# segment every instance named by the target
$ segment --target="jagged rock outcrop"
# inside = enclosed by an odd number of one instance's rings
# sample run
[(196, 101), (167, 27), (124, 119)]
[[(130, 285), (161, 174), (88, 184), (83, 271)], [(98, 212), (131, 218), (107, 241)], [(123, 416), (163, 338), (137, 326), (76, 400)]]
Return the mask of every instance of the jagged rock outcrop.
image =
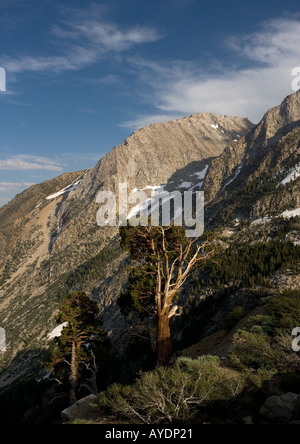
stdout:
[[(283, 212), (286, 207), (295, 208), (300, 205), (299, 182), (290, 180), (288, 187), (282, 186), (279, 193), (271, 193), (278, 189), (282, 180), (291, 173), (300, 162), (299, 138), (300, 134), (300, 91), (284, 99), (281, 105), (270, 110), (266, 113), (261, 122), (244, 137), (237, 141), (233, 141), (218, 158), (214, 159), (205, 179), (203, 187), (207, 204), (211, 203), (208, 213), (212, 219), (220, 215), (220, 210), (227, 208), (232, 217), (244, 218), (249, 217), (259, 217), (263, 214)], [(251, 188), (250, 184), (254, 184), (252, 189), (256, 188), (254, 193), (250, 193)], [(281, 202), (282, 207), (280, 209), (278, 203)], [(244, 194), (240, 193), (244, 188)], [(252, 194), (249, 201), (249, 194)]]
[[(126, 182), (133, 188), (141, 189), (149, 185), (159, 185), (168, 183), (175, 173), (184, 169), (194, 162), (199, 162), (219, 156), (227, 145), (239, 135), (245, 135), (254, 125), (246, 118), (219, 116), (215, 114), (200, 113), (189, 117), (171, 121), (161, 124), (153, 124), (134, 133), (120, 145), (107, 154), (89, 174), (86, 179), (76, 191), (76, 195), (82, 197), (91, 196), (102, 184), (109, 188), (114, 187), (121, 181)], [(183, 170), (181, 180), (186, 180)]]

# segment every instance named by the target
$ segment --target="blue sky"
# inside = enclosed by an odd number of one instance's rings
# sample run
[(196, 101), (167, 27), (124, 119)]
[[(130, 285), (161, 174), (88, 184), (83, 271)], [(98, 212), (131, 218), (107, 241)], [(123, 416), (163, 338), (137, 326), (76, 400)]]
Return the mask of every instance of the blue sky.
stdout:
[(235, 0), (209, 2), (200, 0), (111, 0), (106, 2), (83, 0), (62, 1), (50, 0), (0, 0), (0, 66), (6, 70), (6, 92), (0, 92), (0, 206), (31, 184), (38, 183), (68, 171), (93, 167), (102, 156), (140, 127), (203, 111), (246, 116), (257, 123), (267, 109), (280, 103), (284, 97), (292, 92), (292, 69), (300, 65), (300, 1), (288, 0), (243, 1)]

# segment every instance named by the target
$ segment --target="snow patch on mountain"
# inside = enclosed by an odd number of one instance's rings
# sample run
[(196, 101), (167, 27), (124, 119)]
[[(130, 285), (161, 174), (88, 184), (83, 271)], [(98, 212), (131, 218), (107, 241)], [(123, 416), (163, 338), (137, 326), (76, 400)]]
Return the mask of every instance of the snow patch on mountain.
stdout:
[(223, 188), (224, 189), (228, 187), (237, 177), (240, 173), (242, 169), (242, 165), (238, 166), (238, 167), (233, 178), (228, 181)]
[(79, 181), (74, 183), (56, 193), (51, 195), (47, 197), (46, 196), (46, 200), (51, 200), (56, 198), (62, 195), (70, 192), (76, 190), (81, 181), (81, 180)]
[(209, 165), (206, 165), (203, 170), (200, 171), (193, 174), (194, 178), (196, 176), (199, 181), (199, 182), (195, 184), (191, 187), (189, 189), (190, 191), (194, 191), (197, 188), (201, 188), (203, 184), (205, 178), (209, 169)]
[(199, 180), (204, 180), (208, 171), (209, 167), (209, 165), (206, 165), (204, 169), (201, 171), (194, 174)]
[(64, 328), (68, 325), (68, 322), (64, 322), (55, 328), (48, 334), (47, 338), (49, 341), (57, 337), (60, 337)]
[(290, 172), (285, 179), (282, 180), (280, 184), (283, 185), (285, 185), (291, 182), (296, 180), (296, 179), (300, 177), (300, 163), (294, 167)]
[[(158, 195), (162, 200), (164, 203), (164, 198), (168, 197), (169, 193), (165, 191), (165, 186), (167, 185), (153, 186), (149, 186), (149, 185), (144, 188), (141, 191), (151, 190), (151, 197), (144, 202), (141, 203), (134, 206), (130, 211), (127, 218), (129, 220), (134, 217), (138, 215), (139, 213), (144, 212), (148, 210), (151, 203), (151, 211), (147, 212), (150, 217), (152, 211), (153, 212), (157, 205), (157, 199)], [(141, 190), (136, 188), (132, 190), (133, 195), (134, 194)], [(156, 205), (152, 205), (155, 203)]]
[(78, 186), (82, 181), (85, 176), (87, 175), (90, 170), (89, 169), (87, 170), (73, 182), (69, 185), (61, 190), (47, 197), (46, 196), (46, 200), (52, 200), (63, 195), (72, 191), (76, 190)]
[(298, 208), (290, 211), (286, 211), (281, 214), (282, 217), (287, 218), (298, 217), (296, 216), (300, 217), (300, 208)]
[(267, 216), (262, 218), (256, 219), (250, 224), (253, 225), (260, 225), (269, 223), (273, 220), (269, 217)]
[(182, 182), (179, 186), (179, 188), (188, 188), (192, 186), (192, 183), (190, 182), (184, 182), (186, 181)]

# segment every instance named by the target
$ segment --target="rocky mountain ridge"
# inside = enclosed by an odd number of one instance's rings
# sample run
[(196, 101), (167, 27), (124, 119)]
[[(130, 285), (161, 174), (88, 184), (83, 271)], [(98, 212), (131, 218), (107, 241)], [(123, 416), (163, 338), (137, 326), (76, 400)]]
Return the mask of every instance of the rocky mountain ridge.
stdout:
[[(296, 173), (299, 162), (300, 119), (299, 92), (285, 100), (281, 106), (269, 111), (255, 128), (248, 119), (201, 113), (193, 116), (145, 128), (135, 133), (105, 156), (93, 169), (63, 177), (47, 186), (47, 192), (34, 187), (0, 210), (1, 275), (0, 290), (0, 326), (5, 328), (7, 333), (7, 352), (0, 356), (0, 367), (5, 368), (14, 359), (14, 364), (0, 376), (0, 387), (8, 385), (36, 362), (42, 350), (48, 346), (47, 335), (53, 330), (60, 291), (83, 289), (98, 301), (104, 327), (112, 339), (119, 336), (125, 322), (116, 303), (117, 298), (128, 276), (127, 257), (120, 249), (118, 241), (118, 229), (113, 227), (98, 227), (96, 221), (96, 195), (101, 190), (117, 191), (119, 182), (127, 182), (129, 190), (165, 185), (167, 190), (204, 189), (207, 204), (206, 211), (210, 226), (231, 224), (236, 220), (264, 218), (268, 215), (279, 215), (286, 211), (296, 210), (299, 203), (299, 180)], [(289, 175), (293, 179), (283, 184)], [(7, 236), (9, 223), (11, 235)], [(24, 201), (26, 205), (18, 205)]]
[[(300, 119), (300, 93), (298, 92), (284, 99), (281, 105), (269, 110), (258, 125), (251, 130), (247, 135), (236, 142), (232, 142), (218, 158), (214, 159), (205, 179), (203, 189), (205, 193), (206, 203), (210, 209), (208, 213), (211, 218), (220, 213), (220, 209), (226, 207), (237, 190), (246, 189), (246, 187), (258, 181), (264, 182), (265, 188), (268, 188), (268, 196), (264, 195), (263, 200), (252, 198), (251, 205), (245, 194), (247, 210), (243, 212), (242, 195), (239, 202), (232, 203), (232, 217), (242, 218), (249, 217), (257, 218), (270, 213), (276, 213), (281, 214), (287, 207), (296, 208), (300, 206), (299, 184), (294, 181), (281, 185), (282, 180), (296, 168), (300, 161), (299, 137)], [(275, 200), (271, 196), (271, 191), (278, 195)], [(213, 206), (208, 204), (214, 201)]]

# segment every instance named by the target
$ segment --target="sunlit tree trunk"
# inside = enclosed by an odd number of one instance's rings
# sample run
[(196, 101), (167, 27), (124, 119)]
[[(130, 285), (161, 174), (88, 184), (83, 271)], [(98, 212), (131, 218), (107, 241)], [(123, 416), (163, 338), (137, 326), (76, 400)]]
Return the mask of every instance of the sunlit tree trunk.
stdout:
[[(188, 278), (190, 272), (197, 262), (205, 260), (212, 252), (210, 252), (203, 256), (200, 255), (200, 251), (204, 248), (207, 242), (196, 247), (196, 250), (192, 253), (193, 246), (197, 240), (190, 240), (184, 248), (182, 244), (178, 248), (177, 257), (171, 261), (166, 239), (166, 229), (160, 227), (162, 238), (162, 256), (157, 252), (157, 263), (156, 292), (157, 314), (157, 331), (156, 360), (158, 366), (167, 366), (172, 356), (173, 352), (170, 328), (170, 319), (174, 316), (180, 316), (177, 312), (178, 307), (173, 305), (174, 299), (180, 289)], [(152, 249), (155, 253), (155, 248)]]
[(171, 334), (169, 322), (168, 313), (164, 313), (158, 312), (157, 319), (157, 335), (156, 354), (157, 366), (165, 366), (168, 364), (173, 353), (173, 350), (171, 338)]

